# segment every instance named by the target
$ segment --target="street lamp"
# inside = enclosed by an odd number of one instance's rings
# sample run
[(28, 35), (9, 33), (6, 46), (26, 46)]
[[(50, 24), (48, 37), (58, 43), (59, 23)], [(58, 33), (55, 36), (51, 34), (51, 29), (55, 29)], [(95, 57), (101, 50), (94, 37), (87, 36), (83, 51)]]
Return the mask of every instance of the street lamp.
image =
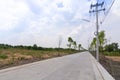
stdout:
[(83, 21), (90, 22), (90, 20), (84, 19), (82, 19)]

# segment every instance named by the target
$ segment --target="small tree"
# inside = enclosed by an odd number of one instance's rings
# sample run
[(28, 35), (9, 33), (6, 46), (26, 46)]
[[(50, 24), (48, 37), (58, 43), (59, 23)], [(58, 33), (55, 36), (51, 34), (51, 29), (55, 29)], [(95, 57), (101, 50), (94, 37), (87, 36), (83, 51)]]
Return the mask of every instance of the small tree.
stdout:
[(112, 43), (113, 47), (113, 50), (117, 52), (118, 50), (118, 46), (119, 48), (118, 43)]
[(100, 51), (103, 51), (103, 47), (106, 42), (105, 35), (105, 31), (101, 31), (101, 33), (100, 31), (98, 35), (99, 43), (99, 47)]
[(73, 41), (73, 44), (75, 50), (77, 47), (77, 45), (76, 41)]
[(69, 48), (70, 49), (71, 48), (71, 44), (67, 44), (67, 45)]
[(38, 48), (36, 44), (34, 44), (33, 47), (34, 50), (38, 50), (36, 49)]
[(78, 49), (80, 52), (81, 45), (82, 44), (78, 44)]
[(73, 39), (70, 37), (68, 37), (68, 40), (69, 44), (67, 44), (67, 45), (70, 49), (73, 43)]
[(82, 44), (78, 44), (78, 49), (80, 52), (81, 45)]
[[(100, 52), (101, 51), (103, 51), (103, 47), (106, 42), (105, 35), (105, 31), (102, 31), (98, 33), (99, 45)], [(96, 37), (94, 37), (91, 44), (91, 48), (94, 49), (96, 48)]]
[(96, 38), (93, 38), (91, 45), (91, 49), (95, 50), (96, 48)]

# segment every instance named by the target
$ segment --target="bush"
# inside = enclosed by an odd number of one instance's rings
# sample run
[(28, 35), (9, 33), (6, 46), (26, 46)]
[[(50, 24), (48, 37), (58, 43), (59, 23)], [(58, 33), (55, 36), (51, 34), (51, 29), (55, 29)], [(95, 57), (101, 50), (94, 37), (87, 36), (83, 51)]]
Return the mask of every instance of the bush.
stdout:
[(120, 56), (120, 53), (118, 52), (104, 52), (104, 55), (111, 56)]
[(120, 55), (120, 48), (118, 51)]
[(5, 54), (0, 54), (0, 59), (5, 59), (9, 57)]

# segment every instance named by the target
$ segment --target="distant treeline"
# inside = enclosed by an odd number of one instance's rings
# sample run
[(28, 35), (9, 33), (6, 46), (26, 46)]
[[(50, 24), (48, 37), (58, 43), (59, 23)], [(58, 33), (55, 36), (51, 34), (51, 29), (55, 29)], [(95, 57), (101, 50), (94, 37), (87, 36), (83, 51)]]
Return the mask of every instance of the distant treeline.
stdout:
[[(61, 48), (48, 48), (37, 46), (35, 43), (33, 46), (29, 46), (19, 45), (15, 45), (15, 46), (7, 44), (0, 44), (0, 49), (4, 49), (15, 48), (22, 49), (35, 50), (49, 50), (47, 51), (54, 50), (68, 50), (68, 47), (67, 49)], [(75, 49), (70, 49), (73, 50)]]

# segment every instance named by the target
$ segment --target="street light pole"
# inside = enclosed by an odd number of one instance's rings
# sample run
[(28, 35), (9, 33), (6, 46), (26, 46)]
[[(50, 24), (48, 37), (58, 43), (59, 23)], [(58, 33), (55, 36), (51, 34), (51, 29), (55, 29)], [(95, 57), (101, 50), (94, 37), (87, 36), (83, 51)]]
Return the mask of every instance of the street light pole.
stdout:
[(97, 3), (92, 5), (92, 3), (90, 7), (92, 9), (94, 6), (95, 8), (95, 10), (91, 10), (88, 12), (93, 13), (95, 12), (96, 14), (96, 35), (95, 33), (96, 37), (96, 58), (99, 63), (99, 37), (98, 39), (99, 32), (99, 28), (98, 17), (98, 13), (101, 11), (105, 11), (105, 8), (101, 9), (97, 8), (100, 6), (102, 8), (104, 4), (104, 2), (100, 3), (99, 4), (97, 0)]
[(99, 63), (99, 42), (98, 35), (99, 31), (98, 18), (98, 6), (96, 6), (96, 58)]

